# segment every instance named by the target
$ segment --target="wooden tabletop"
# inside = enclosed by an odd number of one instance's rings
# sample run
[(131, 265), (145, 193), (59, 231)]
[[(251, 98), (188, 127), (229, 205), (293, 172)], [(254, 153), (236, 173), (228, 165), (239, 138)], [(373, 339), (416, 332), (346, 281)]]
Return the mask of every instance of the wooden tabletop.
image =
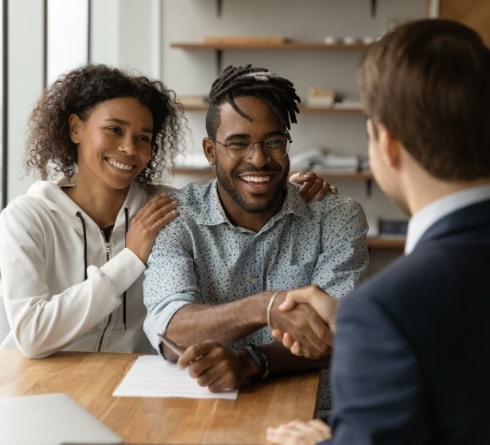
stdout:
[(63, 392), (70, 396), (123, 438), (125, 444), (242, 444), (266, 444), (265, 429), (297, 418), (308, 420), (314, 416), (320, 376), (320, 372), (307, 373), (290, 377), (272, 378), (259, 384), (249, 385), (240, 389), (237, 400), (208, 399), (113, 397), (112, 394), (139, 355), (125, 354), (63, 352), (44, 359), (27, 359), (17, 351), (0, 349), (0, 396), (7, 396)]

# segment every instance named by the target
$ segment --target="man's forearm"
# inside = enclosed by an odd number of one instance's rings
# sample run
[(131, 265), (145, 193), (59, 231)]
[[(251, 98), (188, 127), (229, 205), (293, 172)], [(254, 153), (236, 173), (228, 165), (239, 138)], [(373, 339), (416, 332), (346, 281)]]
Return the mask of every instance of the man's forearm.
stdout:
[(167, 336), (181, 347), (185, 348), (205, 340), (216, 340), (223, 345), (227, 345), (254, 332), (258, 329), (267, 324), (266, 312), (268, 303), (272, 292), (266, 291), (261, 293), (232, 302), (218, 305), (198, 304), (188, 304), (179, 309), (172, 318), (167, 328)]

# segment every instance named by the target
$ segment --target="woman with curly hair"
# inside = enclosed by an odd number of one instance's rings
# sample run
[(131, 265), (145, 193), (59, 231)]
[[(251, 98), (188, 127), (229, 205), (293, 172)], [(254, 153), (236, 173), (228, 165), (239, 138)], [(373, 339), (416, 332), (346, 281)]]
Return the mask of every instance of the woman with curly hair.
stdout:
[(1, 347), (17, 348), (30, 358), (44, 357), (61, 350), (149, 353), (153, 351), (142, 330), (146, 312), (142, 299), (143, 272), (157, 232), (177, 216), (177, 199), (164, 193), (171, 189), (156, 185), (171, 165), (181, 146), (184, 124), (182, 108), (175, 99), (175, 94), (160, 82), (103, 65), (89, 65), (74, 70), (58, 79), (42, 96), (30, 117), (26, 156), (27, 171), (34, 169), (43, 180), (33, 183), (26, 195), (15, 198), (0, 215), (0, 269), (5, 307), (11, 330)]

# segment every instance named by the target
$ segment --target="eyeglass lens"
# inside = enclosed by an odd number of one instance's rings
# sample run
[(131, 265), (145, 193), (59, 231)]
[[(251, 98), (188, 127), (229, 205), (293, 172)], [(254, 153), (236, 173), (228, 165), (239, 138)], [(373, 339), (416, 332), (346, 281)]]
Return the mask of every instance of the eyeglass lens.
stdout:
[(284, 157), (287, 155), (289, 148), (289, 140), (287, 136), (275, 136), (264, 139), (266, 140), (257, 143), (247, 139), (242, 139), (234, 141), (230, 141), (228, 144), (224, 145), (227, 149), (229, 155), (232, 159), (237, 160), (243, 159), (251, 155), (254, 149), (255, 144), (261, 144), (267, 157), (274, 159), (279, 159)]

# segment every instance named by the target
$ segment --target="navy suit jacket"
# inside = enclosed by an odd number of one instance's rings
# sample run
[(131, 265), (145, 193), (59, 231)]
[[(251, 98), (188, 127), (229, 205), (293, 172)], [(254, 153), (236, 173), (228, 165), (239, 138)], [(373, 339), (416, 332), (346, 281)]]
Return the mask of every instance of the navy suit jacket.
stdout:
[(330, 420), (334, 438), (321, 443), (327, 445), (490, 445), (490, 199), (458, 210), (437, 221), (423, 236), (411, 254), (396, 261), (345, 298), (339, 309), (332, 364), (333, 413)]

